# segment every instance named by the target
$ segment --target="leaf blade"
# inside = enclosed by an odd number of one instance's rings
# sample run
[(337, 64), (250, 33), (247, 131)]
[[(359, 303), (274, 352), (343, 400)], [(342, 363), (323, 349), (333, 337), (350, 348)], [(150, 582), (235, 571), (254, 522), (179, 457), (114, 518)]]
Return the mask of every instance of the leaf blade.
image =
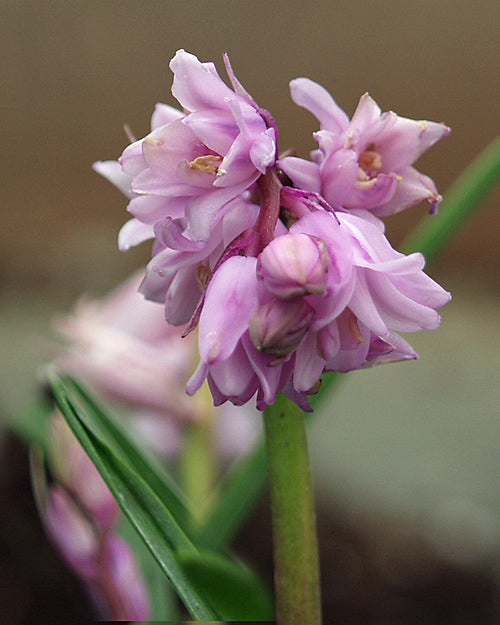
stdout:
[(186, 575), (177, 558), (177, 554), (164, 533), (166, 531), (177, 547), (182, 549), (184, 553), (198, 553), (187, 537), (183, 537), (181, 528), (175, 527), (176, 523), (172, 516), (145, 482), (119, 458), (108, 447), (92, 430), (87, 428), (84, 420), (80, 419), (77, 411), (65, 393), (60, 380), (55, 374), (51, 374), (50, 381), (59, 407), (76, 437), (97, 468), (130, 522), (141, 537), (174, 587), (179, 596), (193, 617), (203, 620), (218, 620), (218, 615), (203, 599)]

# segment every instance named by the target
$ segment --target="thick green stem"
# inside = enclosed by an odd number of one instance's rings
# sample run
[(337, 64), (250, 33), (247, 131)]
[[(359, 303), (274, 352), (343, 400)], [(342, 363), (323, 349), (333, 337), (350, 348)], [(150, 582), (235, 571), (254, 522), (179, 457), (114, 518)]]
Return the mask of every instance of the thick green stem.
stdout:
[(313, 494), (312, 490), (304, 413), (293, 403), (280, 394), (274, 404), (265, 411), (264, 420), (272, 512), (275, 577), (276, 617), (278, 625), (320, 625), (321, 617), (318, 552)]

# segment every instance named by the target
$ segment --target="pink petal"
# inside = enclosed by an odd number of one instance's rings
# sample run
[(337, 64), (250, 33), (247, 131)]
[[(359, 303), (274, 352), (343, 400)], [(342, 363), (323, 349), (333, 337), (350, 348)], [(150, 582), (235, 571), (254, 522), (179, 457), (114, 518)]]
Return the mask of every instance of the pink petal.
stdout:
[(205, 303), (201, 314), (199, 327), (200, 345), (200, 354), (204, 362), (211, 363), (226, 360), (234, 350), (242, 334), (247, 330), (251, 313), (258, 307), (256, 268), (256, 258), (238, 257), (231, 258), (224, 262), (214, 275), (207, 289)]
[[(254, 372), (257, 377), (260, 384), (259, 393), (263, 402), (268, 406), (273, 403), (278, 392), (281, 375), (282, 366), (270, 366), (270, 358), (267, 356), (258, 352), (255, 348), (248, 333), (245, 333), (242, 338), (242, 344)], [(259, 410), (263, 409), (259, 406)]]
[(372, 129), (375, 124), (380, 120), (381, 110), (371, 96), (366, 92), (360, 99), (358, 105), (349, 125), (349, 131), (356, 130), (361, 134)]
[(184, 117), (184, 113), (173, 107), (169, 105), (161, 103), (157, 103), (153, 112), (151, 120), (151, 130), (153, 131), (157, 128), (163, 126), (183, 117)]
[(165, 318), (167, 322), (175, 326), (181, 325), (187, 323), (191, 318), (201, 295), (196, 276), (196, 267), (192, 265), (178, 271), (168, 289), (165, 300)]
[(277, 164), (294, 183), (299, 188), (318, 193), (321, 191), (320, 169), (317, 164), (297, 157), (285, 157), (277, 161)]
[(93, 169), (108, 180), (127, 196), (132, 198), (133, 194), (130, 190), (132, 179), (132, 177), (124, 172), (119, 162), (117, 161), (97, 161), (92, 166)]
[[(366, 273), (370, 291), (382, 318), (388, 326), (397, 331), (411, 332), (423, 329), (434, 330), (440, 325), (440, 316), (436, 311), (411, 299), (399, 291), (387, 276), (376, 272)], [(366, 323), (374, 333), (386, 338), (386, 334), (374, 330), (372, 326)]]
[(343, 203), (345, 207), (361, 208), (366, 209), (373, 209), (389, 201), (393, 196), (399, 184), (396, 174), (381, 174), (365, 182), (356, 181), (345, 198)]
[(373, 210), (374, 214), (381, 217), (394, 214), (419, 203), (425, 200), (438, 203), (442, 199), (438, 192), (432, 179), (422, 174), (412, 167), (408, 167), (399, 173), (401, 178), (396, 187), (395, 193), (391, 199)]
[(118, 246), (121, 251), (126, 251), (148, 239), (153, 238), (154, 234), (152, 225), (143, 223), (134, 218), (126, 222), (119, 231), (118, 240)]
[(235, 94), (222, 81), (211, 64), (209, 69), (197, 59), (197, 57), (181, 49), (177, 51), (170, 63), (170, 68), (174, 74), (172, 93), (184, 108), (190, 112), (200, 109), (222, 109), (227, 107), (226, 98), (234, 98)]
[(346, 114), (336, 103), (332, 97), (322, 86), (307, 78), (298, 78), (290, 82), (290, 88), (292, 100), (298, 105), (303, 107), (310, 111), (319, 121), (322, 128), (338, 134), (342, 133), (349, 124), (349, 120)]
[(320, 377), (325, 365), (325, 360), (319, 356), (317, 346), (317, 333), (310, 332), (303, 340), (296, 351), (295, 368), (293, 378), (293, 385), (296, 390), (305, 392), (311, 389)]
[(204, 109), (192, 113), (184, 119), (184, 123), (203, 144), (216, 154), (223, 155), (228, 151), (238, 133), (239, 130), (230, 111), (223, 111), (211, 109), (208, 110)]
[(269, 128), (264, 132), (259, 134), (251, 146), (249, 153), (251, 161), (259, 172), (263, 174), (265, 173), (267, 167), (272, 165), (274, 163), (276, 151), (275, 132), (273, 128)]

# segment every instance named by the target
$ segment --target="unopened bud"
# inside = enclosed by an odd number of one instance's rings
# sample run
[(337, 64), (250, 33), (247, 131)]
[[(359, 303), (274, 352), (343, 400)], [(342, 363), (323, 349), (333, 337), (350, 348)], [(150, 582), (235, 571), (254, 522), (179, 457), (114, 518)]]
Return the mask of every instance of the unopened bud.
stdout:
[(280, 298), (288, 300), (309, 294), (314, 295), (323, 295), (326, 290), (330, 258), (325, 244), (321, 239), (302, 233), (289, 233), (273, 240), (263, 251), (259, 256), (257, 272), (267, 289)]
[(285, 356), (296, 349), (307, 331), (314, 316), (314, 311), (302, 298), (291, 301), (285, 301), (274, 299), (260, 307), (252, 313), (249, 326), (250, 336), (254, 345), (258, 351), (279, 357)]

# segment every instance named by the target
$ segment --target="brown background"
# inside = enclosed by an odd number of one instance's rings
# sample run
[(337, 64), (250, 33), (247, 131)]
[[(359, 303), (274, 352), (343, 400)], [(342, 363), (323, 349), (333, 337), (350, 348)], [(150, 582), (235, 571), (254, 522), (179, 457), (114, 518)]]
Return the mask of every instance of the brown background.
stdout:
[[(304, 157), (313, 146), (314, 119), (289, 100), (288, 80), (304, 75), (323, 83), (350, 115), (362, 93), (369, 90), (381, 107), (408, 117), (445, 121), (454, 132), (422, 158), (418, 167), (435, 179), (441, 192), (499, 130), (499, 62), (500, 3), (496, 0), (354, 1), (318, 2), (189, 0), (134, 2), (128, 0), (0, 1), (0, 60), (2, 173), (0, 271), (0, 411), (11, 420), (31, 401), (36, 369), (46, 355), (38, 337), (49, 335), (49, 320), (55, 313), (68, 308), (83, 291), (102, 293), (148, 258), (149, 245), (125, 254), (116, 251), (116, 234), (127, 218), (125, 197), (91, 170), (92, 161), (117, 157), (127, 142), (121, 126), (127, 121), (138, 137), (146, 133), (155, 101), (171, 102), (169, 60), (180, 46), (222, 67), (221, 52), (228, 50), (237, 75), (262, 106), (271, 110), (279, 125), (281, 150), (293, 145)], [(325, 575), (324, 595), (336, 605), (345, 602), (346, 623), (494, 623), (484, 616), (499, 601), (500, 531), (498, 384), (498, 357), (492, 329), (497, 318), (499, 189), (430, 271), (455, 297), (444, 310), (441, 330), (410, 337), (423, 358), (415, 363), (352, 374), (312, 425), (311, 445), (316, 482), (334, 509), (335, 524), (346, 515), (348, 530), (370, 535), (367, 570), (359, 568), (360, 550), (320, 528)], [(43, 595), (46, 606), (69, 606), (70, 589), (59, 599), (44, 589), (55, 585), (47, 547), (39, 548), (41, 529), (34, 530), (25, 451), (13, 454), (7, 437), (2, 443), (0, 502), (6, 509), (0, 546), (0, 582), (9, 580), (4, 589), (15, 623), (45, 622), (36, 595)], [(394, 244), (427, 212), (424, 206), (388, 219), (388, 231)], [(416, 608), (431, 602), (442, 617), (424, 618)], [(443, 570), (422, 563), (430, 550)], [(379, 588), (388, 578), (391, 602)], [(371, 570), (372, 582), (358, 573)], [(83, 620), (81, 600), (74, 600)], [(322, 509), (320, 525), (329, 519)]]
[[(324, 84), (350, 115), (363, 91), (370, 91), (384, 110), (392, 109), (404, 116), (447, 122), (454, 132), (420, 161), (420, 169), (434, 176), (441, 192), (499, 129), (498, 35), (500, 23), (500, 6), (497, 1), (429, 0), (410, 2), (351, 1), (319, 2), (149, 1), (2, 2), (0, 32), (2, 108), (0, 123), (2, 142), (2, 245), (0, 251), (0, 276), (6, 288), (60, 291), (65, 304), (85, 289), (103, 289), (147, 257), (148, 247), (124, 256), (115, 250), (116, 232), (126, 218), (124, 198), (89, 168), (94, 160), (118, 157), (127, 141), (121, 126), (127, 121), (138, 136), (147, 133), (150, 113), (156, 101), (172, 102), (168, 61), (181, 46), (205, 60), (215, 60), (222, 73), (221, 52), (227, 49), (240, 80), (264, 107), (270, 108), (279, 124), (281, 149), (294, 145), (304, 157), (313, 146), (310, 134), (316, 123), (310, 115), (293, 104), (288, 95), (288, 80), (304, 74)], [(492, 263), (499, 260), (496, 238), (499, 192), (446, 253), (443, 263), (465, 273), (475, 272), (492, 279)], [(389, 230), (394, 242), (425, 212), (424, 206), (389, 221)]]

